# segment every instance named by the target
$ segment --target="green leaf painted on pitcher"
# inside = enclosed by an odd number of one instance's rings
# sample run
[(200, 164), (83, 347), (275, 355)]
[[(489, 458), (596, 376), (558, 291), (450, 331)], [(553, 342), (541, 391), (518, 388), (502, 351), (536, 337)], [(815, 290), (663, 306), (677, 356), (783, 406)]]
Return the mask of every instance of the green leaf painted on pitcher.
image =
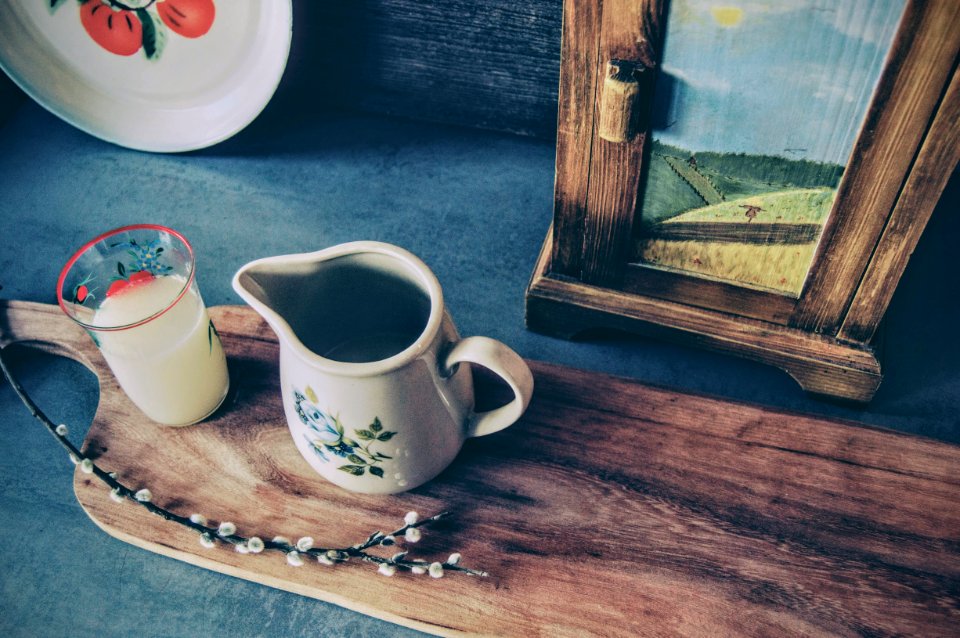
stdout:
[(398, 432), (386, 430), (378, 417), (366, 428), (353, 429), (352, 432), (356, 439), (346, 436), (346, 429), (337, 417), (316, 407), (317, 398), (315, 393), (308, 385), (304, 392), (294, 389), (293, 394), (295, 408), (299, 418), (309, 429), (303, 436), (320, 459), (325, 462), (334, 462), (338, 457), (346, 462), (337, 466), (338, 470), (356, 476), (371, 475), (383, 479), (385, 472), (380, 465), (391, 457), (378, 450), (371, 449), (376, 443), (390, 441)]

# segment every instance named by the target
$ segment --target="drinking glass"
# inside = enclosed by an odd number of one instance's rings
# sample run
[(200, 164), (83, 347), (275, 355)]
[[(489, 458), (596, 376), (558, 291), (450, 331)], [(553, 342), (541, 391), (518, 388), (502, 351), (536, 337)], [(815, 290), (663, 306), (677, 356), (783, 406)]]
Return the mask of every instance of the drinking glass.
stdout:
[(100, 350), (124, 392), (143, 413), (155, 422), (170, 425), (187, 425), (203, 420), (218, 408), (226, 396), (229, 385), (226, 359), (219, 336), (204, 306), (195, 277), (195, 255), (189, 243), (179, 232), (159, 225), (141, 224), (111, 230), (87, 242), (67, 261), (57, 283), (59, 305), (69, 317), (86, 329)]

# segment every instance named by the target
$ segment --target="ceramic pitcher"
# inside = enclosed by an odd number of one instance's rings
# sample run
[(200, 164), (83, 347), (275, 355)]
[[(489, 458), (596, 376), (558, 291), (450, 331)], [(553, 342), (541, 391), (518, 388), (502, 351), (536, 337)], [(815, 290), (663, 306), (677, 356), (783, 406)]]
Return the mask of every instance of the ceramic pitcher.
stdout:
[[(524, 413), (533, 392), (533, 378), (525, 362), (503, 343), (483, 336), (461, 339), (444, 304), (440, 282), (421, 260), (404, 249), (384, 243), (363, 241), (339, 245), (317, 252), (259, 259), (242, 267), (233, 278), (233, 287), (274, 329), (280, 342), (280, 385), (287, 422), (297, 448), (310, 465), (326, 479), (348, 490), (367, 493), (393, 493), (411, 489), (435, 477), (453, 461), (467, 438), (494, 433), (514, 423)], [(488, 412), (475, 413), (471, 363), (482, 365), (501, 377), (514, 392), (512, 402)]]

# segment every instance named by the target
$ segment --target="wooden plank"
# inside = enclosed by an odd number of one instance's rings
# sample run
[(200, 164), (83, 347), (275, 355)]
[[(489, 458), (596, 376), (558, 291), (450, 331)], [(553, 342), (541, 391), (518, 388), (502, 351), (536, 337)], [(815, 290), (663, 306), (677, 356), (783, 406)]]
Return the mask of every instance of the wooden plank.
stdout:
[(894, 210), (871, 260), (860, 287), (846, 316), (839, 337), (864, 342), (870, 341), (892, 298), (897, 285), (944, 188), (951, 176), (951, 169), (960, 163), (960, 73), (954, 72), (953, 78)]
[(907, 7), (884, 72), (839, 189), (833, 213), (827, 221), (815, 261), (791, 324), (795, 327), (826, 333), (836, 334), (867, 266), (864, 256), (873, 251), (888, 219), (941, 97), (941, 87), (946, 86), (952, 74), (960, 46), (960, 3), (912, 1)]
[(417, 0), (296, 0), (294, 9), (296, 25), (290, 61), (278, 98), (289, 103), (294, 112), (314, 117), (318, 105), (401, 116), (552, 138), (556, 133), (561, 17), (561, 0), (532, 0), (520, 3), (503, 0), (445, 0), (427, 3)]
[[(289, 567), (280, 555), (242, 555), (224, 546), (202, 549), (195, 535), (128, 502), (117, 505), (91, 476), (78, 471), (73, 485), (84, 509), (106, 531), (141, 547), (225, 573), (326, 600), (402, 624), (443, 635), (556, 636), (715, 635), (951, 635), (960, 622), (960, 448), (916, 437), (646, 386), (636, 382), (532, 362), (538, 390), (523, 421), (498, 434), (469, 441), (457, 461), (436, 480), (409, 493), (389, 497), (349, 494), (315, 476), (291, 444), (279, 400), (276, 340), (248, 307), (211, 308), (229, 356), (235, 388), (228, 405), (209, 421), (189, 428), (167, 428), (146, 422), (118, 390), (100, 360), (91, 362), (103, 384), (100, 404), (84, 447), (102, 466), (151, 489), (157, 504), (236, 522), (242, 534), (310, 536), (331, 544), (351, 544), (396, 521), (410, 508), (425, 513), (453, 507), (457, 518), (412, 549), (442, 558), (461, 550), (465, 562), (491, 571), (489, 579), (448, 576), (439, 580), (405, 574), (386, 579), (365, 565)], [(55, 307), (6, 301), (0, 310), (5, 341), (54, 339), (63, 329), (72, 336), (59, 350), (82, 349), (84, 358), (97, 355)]]
[(871, 400), (881, 380), (880, 365), (871, 347), (743, 316), (652, 297), (556, 278), (551, 275), (548, 249), (543, 249), (527, 291), (526, 318), (528, 328), (564, 338), (571, 338), (588, 329), (608, 328), (644, 334), (689, 345), (709, 348), (776, 366), (786, 371), (807, 391), (813, 394), (864, 402)]
[(594, 96), (598, 75), (597, 65), (599, 41), (599, 1), (565, 0), (564, 5), (562, 53), (558, 111), (554, 208), (554, 226), (557, 230), (553, 247), (553, 262), (556, 273), (576, 277), (580, 277), (583, 246), (584, 222), (589, 184), (589, 171), (595, 113)]
[[(581, 281), (605, 285), (615, 285), (620, 282), (632, 246), (632, 230), (636, 209), (642, 161), (647, 135), (646, 114), (638, 115), (638, 133), (631, 142), (611, 142), (594, 133), (592, 140), (588, 193), (584, 221), (583, 256)], [(598, 69), (605, 69), (610, 60), (629, 60), (638, 62), (647, 67), (640, 79), (640, 103), (637, 108), (648, 112), (651, 105), (654, 74), (659, 60), (663, 7), (662, 0), (607, 0), (602, 6), (599, 58), (595, 63)], [(601, 107), (600, 97), (603, 89), (598, 73), (595, 102), (597, 108)]]
[(687, 305), (784, 325), (796, 307), (797, 298), (784, 294), (772, 293), (768, 290), (750, 288), (743, 285), (709, 279), (705, 277), (691, 277), (688, 271), (673, 271), (644, 264), (627, 264), (622, 284), (619, 288), (622, 292), (656, 298)]

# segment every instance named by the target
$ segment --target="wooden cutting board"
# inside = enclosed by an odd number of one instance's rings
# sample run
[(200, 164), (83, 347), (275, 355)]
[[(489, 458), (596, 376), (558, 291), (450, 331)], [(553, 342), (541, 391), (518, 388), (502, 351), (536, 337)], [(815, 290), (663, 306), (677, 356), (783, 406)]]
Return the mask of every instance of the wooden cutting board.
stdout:
[(226, 547), (202, 549), (196, 535), (128, 503), (114, 504), (103, 485), (78, 471), (73, 485), (84, 510), (108, 533), (143, 548), (224, 573), (331, 602), (393, 622), (442, 635), (560, 636), (721, 635), (956, 635), (960, 626), (960, 447), (896, 433), (647, 386), (633, 381), (531, 361), (537, 384), (533, 402), (522, 421), (501, 433), (469, 441), (455, 464), (433, 482), (406, 494), (385, 497), (350, 494), (325, 482), (300, 458), (287, 432), (278, 389), (277, 342), (269, 328), (247, 307), (216, 307), (211, 312), (228, 352), (233, 388), (228, 404), (204, 424), (181, 429), (154, 425), (139, 414), (117, 386), (88, 337), (52, 306), (10, 301), (0, 306), (2, 342), (26, 341), (82, 361), (100, 377), (102, 399), (84, 445), (87, 452), (131, 484), (151, 487), (155, 502), (183, 514), (201, 512), (213, 519), (235, 521), (243, 535), (313, 537), (328, 544), (348, 545), (399, 525), (408, 509), (427, 514), (453, 509), (456, 518), (424, 536), (413, 552), (436, 561), (461, 551), (466, 565), (489, 571), (488, 579), (452, 574), (440, 579), (403, 573), (388, 579), (366, 564), (288, 566), (282, 555), (241, 555)]

